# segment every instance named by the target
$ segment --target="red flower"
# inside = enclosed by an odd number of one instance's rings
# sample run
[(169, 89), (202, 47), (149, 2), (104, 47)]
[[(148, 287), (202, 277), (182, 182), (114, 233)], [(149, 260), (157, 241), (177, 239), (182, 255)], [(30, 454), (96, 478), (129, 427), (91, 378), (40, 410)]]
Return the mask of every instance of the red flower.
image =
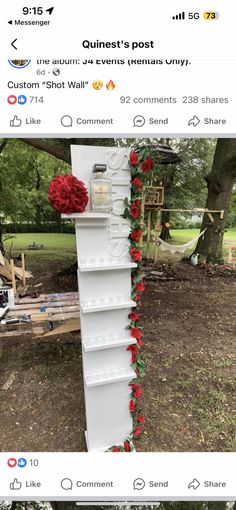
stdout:
[(130, 235), (130, 237), (133, 241), (138, 242), (140, 239), (142, 235), (142, 230), (140, 229), (136, 230), (133, 230)]
[(145, 286), (144, 286), (143, 282), (141, 282), (137, 284), (135, 288), (136, 291), (141, 292), (145, 290)]
[(142, 415), (138, 415), (140, 416), (137, 416), (137, 421), (140, 423), (144, 423), (145, 419), (146, 418)]
[(114, 447), (110, 450), (113, 452), (120, 452), (120, 448), (116, 447)]
[(130, 250), (130, 254), (132, 258), (135, 262), (140, 261), (142, 259), (142, 255), (141, 251), (137, 250), (136, 248), (133, 248)]
[(139, 320), (139, 316), (134, 312), (131, 312), (129, 315), (129, 319), (132, 321), (136, 321)]
[(147, 159), (146, 160), (142, 162), (141, 167), (144, 174), (145, 172), (145, 174), (149, 172), (153, 167), (154, 163), (153, 159), (149, 158)]
[(135, 404), (134, 400), (130, 400), (129, 405), (129, 409), (131, 413), (134, 413), (136, 410), (136, 402)]
[(126, 349), (132, 353), (132, 363), (135, 363), (137, 358), (138, 351), (138, 347), (135, 345), (131, 345)]
[(124, 449), (126, 452), (130, 452), (131, 451), (131, 447), (129, 442), (127, 441), (125, 441), (123, 447), (124, 445)]
[(136, 439), (137, 438), (141, 435), (142, 431), (142, 427), (140, 424), (135, 430), (133, 433), (133, 435)]
[(131, 336), (132, 337), (137, 339), (141, 338), (141, 331), (137, 328), (131, 328), (130, 332)]
[(143, 344), (143, 343), (141, 339), (139, 339), (138, 338), (137, 343), (141, 348)]
[(64, 175), (55, 177), (50, 184), (48, 192), (48, 198), (52, 205), (58, 212), (67, 214), (71, 214), (77, 212), (83, 212), (85, 209), (88, 202), (88, 193), (86, 188), (83, 182), (79, 180), (74, 176), (70, 175)]
[(137, 302), (141, 300), (139, 299), (141, 299), (139, 295), (138, 295), (133, 299)]
[(134, 152), (131, 152), (129, 162), (131, 166), (137, 166), (138, 164), (138, 154)]
[(132, 388), (134, 398), (138, 399), (141, 398), (142, 394), (142, 390), (140, 385), (138, 384), (130, 384), (130, 385)]
[(139, 218), (140, 214), (140, 206), (135, 204), (134, 202), (131, 206), (130, 210), (130, 214), (131, 218), (135, 219)]
[(141, 192), (143, 184), (141, 180), (137, 177), (135, 177), (132, 181), (132, 187), (133, 187), (135, 192), (137, 193)]
[(132, 344), (128, 346), (127, 349), (127, 350), (132, 352), (133, 353), (138, 353), (138, 349), (136, 345), (134, 344)]

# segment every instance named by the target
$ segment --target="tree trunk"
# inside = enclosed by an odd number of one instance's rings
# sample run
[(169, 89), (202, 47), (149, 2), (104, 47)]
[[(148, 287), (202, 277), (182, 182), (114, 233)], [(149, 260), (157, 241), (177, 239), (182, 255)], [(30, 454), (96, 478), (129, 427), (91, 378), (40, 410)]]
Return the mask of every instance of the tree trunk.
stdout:
[(167, 241), (171, 239), (170, 230), (169, 224), (170, 216), (170, 212), (168, 211), (163, 211), (162, 214), (162, 220), (161, 225), (162, 223), (162, 228), (160, 236), (160, 239)]
[(213, 210), (224, 210), (224, 217), (220, 220), (220, 213), (213, 213), (214, 221), (213, 225), (206, 214), (204, 214), (201, 230), (207, 229), (203, 237), (198, 242), (195, 252), (206, 259), (207, 262), (218, 263), (222, 263), (223, 259), (222, 253), (223, 243), (223, 238), (227, 216), (231, 196), (236, 176), (236, 139), (218, 139), (212, 168), (211, 172), (206, 179), (208, 188), (208, 195), (206, 204), (206, 208)]

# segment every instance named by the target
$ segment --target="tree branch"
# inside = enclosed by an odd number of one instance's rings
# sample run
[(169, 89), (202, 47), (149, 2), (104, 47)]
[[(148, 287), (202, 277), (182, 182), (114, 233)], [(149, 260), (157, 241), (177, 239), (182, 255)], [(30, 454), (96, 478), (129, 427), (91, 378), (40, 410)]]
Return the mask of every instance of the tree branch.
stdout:
[(70, 151), (70, 140), (68, 140), (68, 144), (60, 143), (60, 145), (59, 146), (58, 140), (52, 139), (29, 138), (25, 139), (19, 139), (24, 143), (44, 152), (46, 152), (59, 159), (68, 163), (69, 164), (71, 164)]
[(113, 146), (115, 142), (113, 138), (105, 138), (97, 139), (95, 138), (57, 139), (25, 138), (27, 139), (19, 139), (24, 143), (44, 152), (50, 154), (60, 160), (64, 161), (70, 165), (71, 165), (70, 145), (102, 145)]

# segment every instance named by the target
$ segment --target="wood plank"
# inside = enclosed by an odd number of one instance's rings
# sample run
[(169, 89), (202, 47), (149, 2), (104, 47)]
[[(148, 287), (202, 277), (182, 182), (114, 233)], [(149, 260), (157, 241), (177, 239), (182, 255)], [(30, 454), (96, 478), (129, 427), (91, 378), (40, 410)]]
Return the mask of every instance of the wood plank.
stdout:
[[(22, 280), (23, 280), (23, 276), (24, 276), (22, 268), (15, 266), (14, 265), (14, 269), (16, 277)], [(30, 272), (26, 271), (25, 272), (25, 277), (28, 278), (32, 278), (33, 276)]]
[(3, 267), (5, 264), (5, 260), (2, 254), (1, 249), (0, 252), (0, 263)]
[(41, 311), (34, 308), (32, 310), (31, 308), (25, 309), (24, 310), (20, 309), (16, 310), (12, 309), (6, 314), (6, 317), (20, 317), (25, 314), (26, 315), (39, 315), (43, 316), (44, 313), (47, 313), (47, 315), (52, 315), (60, 313), (64, 315), (70, 312), (78, 312), (80, 309), (79, 305), (76, 305), (72, 306), (62, 306), (56, 307), (50, 308), (52, 307), (46, 307), (46, 311), (44, 312), (39, 312)]
[(25, 262), (25, 254), (23, 253), (21, 254), (22, 266), (22, 279), (23, 287), (27, 286), (26, 285), (26, 277)]
[(65, 302), (67, 306), (79, 306), (79, 300), (73, 300), (71, 301), (58, 301), (54, 302), (34, 303), (35, 302), (30, 303), (20, 304), (9, 307), (10, 312), (11, 311), (23, 310), (34, 309), (39, 309), (42, 307), (40, 306), (45, 306), (47, 308), (50, 304), (50, 308), (57, 307), (61, 307), (65, 305)]
[(14, 261), (12, 258), (10, 261), (11, 270), (12, 284), (12, 285), (14, 292), (14, 296), (16, 293), (16, 283), (15, 276), (14, 265)]
[(78, 292), (69, 292), (71, 293), (66, 293), (46, 294), (40, 294), (40, 296), (39, 297), (34, 299), (29, 296), (28, 296), (24, 298), (18, 298), (15, 300), (15, 304), (24, 304), (49, 302), (52, 301), (54, 302), (59, 301), (66, 301), (67, 299), (71, 300), (75, 299), (79, 299), (79, 295)]
[(80, 320), (78, 319), (72, 319), (68, 321), (67, 321), (63, 324), (44, 334), (43, 333), (43, 338), (46, 337), (52, 336), (68, 332), (79, 331), (80, 329)]
[(42, 326), (41, 328), (38, 327), (35, 331), (35, 328), (32, 332), (32, 329), (21, 330), (5, 331), (3, 335), (2, 334), (2, 338), (17, 337), (17, 336), (22, 337), (22, 336), (31, 334), (32, 335), (39, 335), (44, 334), (44, 330)]
[(1, 266), (0, 267), (0, 275), (6, 278), (7, 278), (8, 281), (12, 282), (12, 279), (11, 274), (8, 269), (4, 266), (5, 267)]

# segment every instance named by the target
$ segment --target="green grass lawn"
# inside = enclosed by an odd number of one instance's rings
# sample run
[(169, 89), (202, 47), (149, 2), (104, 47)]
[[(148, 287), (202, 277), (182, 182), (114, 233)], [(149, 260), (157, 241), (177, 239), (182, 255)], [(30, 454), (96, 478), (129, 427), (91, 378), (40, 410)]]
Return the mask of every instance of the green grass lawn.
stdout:
[[(8, 240), (6, 243), (7, 250), (10, 250), (11, 244), (13, 241), (12, 250), (13, 255), (22, 252), (28, 252), (32, 257), (35, 255), (52, 258), (64, 258), (67, 256), (71, 257), (76, 254), (76, 242), (75, 235), (71, 234), (63, 234), (47, 233), (35, 234), (32, 233), (28, 234), (14, 234), (13, 240)], [(183, 244), (189, 241), (198, 235), (200, 229), (181, 229), (177, 230), (171, 230), (172, 242), (174, 244)], [(232, 230), (228, 230), (225, 234), (224, 242), (225, 244), (225, 254), (227, 251), (227, 241), (236, 242), (236, 229)], [(28, 250), (28, 246), (34, 242), (44, 246), (43, 250)], [(152, 245), (151, 253), (153, 253), (153, 243)], [(145, 243), (144, 241), (144, 254), (145, 252)]]
[[(179, 229), (177, 230), (171, 230), (171, 235), (173, 239), (173, 244), (180, 244), (188, 242), (199, 234), (199, 229)], [(224, 242), (229, 241), (231, 242), (234, 241), (236, 242), (236, 229), (232, 229), (227, 231), (224, 236)]]
[[(13, 239), (6, 241), (6, 247), (9, 251), (12, 243), (12, 251), (13, 255), (23, 252), (27, 253), (31, 256), (39, 256), (50, 258), (64, 258), (68, 256), (72, 256), (76, 254), (76, 240), (75, 235), (71, 234), (49, 233), (29, 233), (25, 234), (13, 234)], [(28, 246), (34, 242), (38, 244), (42, 244), (44, 248), (41, 250), (28, 250)]]

